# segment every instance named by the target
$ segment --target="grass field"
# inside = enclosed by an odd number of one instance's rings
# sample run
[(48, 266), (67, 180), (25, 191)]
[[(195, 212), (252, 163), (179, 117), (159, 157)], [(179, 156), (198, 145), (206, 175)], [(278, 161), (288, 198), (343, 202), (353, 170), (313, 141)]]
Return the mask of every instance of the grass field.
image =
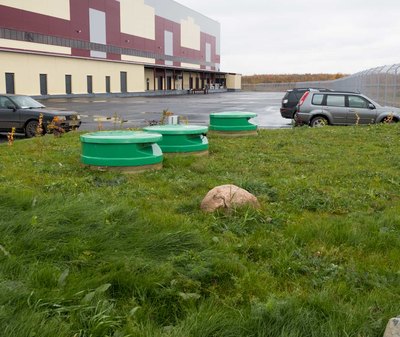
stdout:
[[(400, 313), (400, 124), (363, 127), (329, 127), (314, 129), (304, 127), (284, 130), (261, 130), (259, 137), (233, 138), (210, 137), (210, 157), (166, 157), (163, 170), (131, 175), (91, 171), (80, 164), (79, 133), (69, 133), (60, 138), (49, 136), (0, 145), (0, 335), (4, 337), (124, 337), (131, 336), (212, 337), (256, 337), (381, 337), (388, 319)], [(262, 206), (259, 210), (239, 209), (227, 214), (203, 214), (199, 208), (201, 200), (212, 187), (229, 183), (243, 187), (257, 196)]]

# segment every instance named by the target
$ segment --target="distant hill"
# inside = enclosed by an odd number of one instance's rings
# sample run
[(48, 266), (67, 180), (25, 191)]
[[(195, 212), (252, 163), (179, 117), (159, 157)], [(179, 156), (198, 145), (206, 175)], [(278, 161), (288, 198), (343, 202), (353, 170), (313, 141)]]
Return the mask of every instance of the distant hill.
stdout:
[(347, 74), (338, 73), (334, 74), (323, 74), (325, 73), (313, 74), (308, 73), (304, 74), (258, 74), (247, 76), (242, 76), (242, 84), (248, 84), (271, 83), (278, 83), (297, 82), (314, 81), (333, 80), (348, 76)]

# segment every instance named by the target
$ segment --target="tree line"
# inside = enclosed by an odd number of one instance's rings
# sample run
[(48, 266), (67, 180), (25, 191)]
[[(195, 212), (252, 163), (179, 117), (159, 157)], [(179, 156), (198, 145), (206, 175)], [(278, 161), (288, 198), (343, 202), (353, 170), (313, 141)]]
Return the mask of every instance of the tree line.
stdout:
[(258, 74), (242, 76), (242, 83), (245, 84), (273, 83), (301, 82), (312, 81), (320, 81), (333, 80), (341, 78), (349, 75), (340, 73), (333, 74), (321, 73), (315, 74), (308, 73), (304, 74)]

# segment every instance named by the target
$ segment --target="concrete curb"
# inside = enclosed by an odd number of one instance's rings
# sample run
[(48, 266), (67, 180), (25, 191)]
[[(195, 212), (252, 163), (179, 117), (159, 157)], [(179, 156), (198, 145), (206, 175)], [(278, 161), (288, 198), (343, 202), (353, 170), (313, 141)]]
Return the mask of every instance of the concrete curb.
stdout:
[[(34, 95), (30, 97), (37, 99), (43, 100), (55, 98), (99, 98), (103, 97), (107, 98), (112, 97), (149, 97), (168, 96), (189, 95), (189, 90), (159, 90), (157, 91), (136, 92), (120, 93), (103, 93), (81, 94), (72, 94), (66, 95), (68, 94), (50, 95)], [(213, 94), (232, 92), (232, 90), (224, 89), (209, 89), (208, 93)]]

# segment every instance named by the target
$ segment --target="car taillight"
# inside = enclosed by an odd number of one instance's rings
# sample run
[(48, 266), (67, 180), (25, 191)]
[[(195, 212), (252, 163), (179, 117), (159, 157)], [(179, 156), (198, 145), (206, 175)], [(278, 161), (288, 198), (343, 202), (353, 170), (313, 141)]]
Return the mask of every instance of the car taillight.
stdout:
[(304, 102), (309, 94), (309, 91), (306, 91), (302, 96), (299, 101), (298, 105), (297, 106), (297, 111), (300, 111), (300, 107)]

